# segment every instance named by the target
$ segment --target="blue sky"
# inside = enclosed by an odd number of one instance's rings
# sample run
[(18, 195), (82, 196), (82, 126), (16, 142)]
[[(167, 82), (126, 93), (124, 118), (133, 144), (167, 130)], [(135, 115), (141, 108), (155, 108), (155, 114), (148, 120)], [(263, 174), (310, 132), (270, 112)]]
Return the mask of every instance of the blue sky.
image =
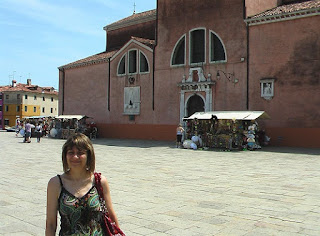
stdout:
[(134, 9), (134, 1), (136, 5), (135, 9), (137, 13), (157, 8), (156, 7), (156, 0), (0, 0), (0, 85), (10, 85), (13, 78), (19, 83), (25, 83), (30, 76), (32, 83), (41, 86), (50, 86), (58, 89), (58, 71), (57, 67), (101, 52), (105, 50), (105, 33), (103, 27), (114, 22), (131, 15)]

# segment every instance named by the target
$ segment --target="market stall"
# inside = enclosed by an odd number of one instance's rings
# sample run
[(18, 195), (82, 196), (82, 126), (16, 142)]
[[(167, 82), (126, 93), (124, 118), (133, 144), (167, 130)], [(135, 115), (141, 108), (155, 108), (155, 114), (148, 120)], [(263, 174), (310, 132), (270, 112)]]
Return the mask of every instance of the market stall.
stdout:
[(76, 133), (81, 133), (85, 134), (89, 137), (91, 138), (93, 137), (93, 133), (97, 133), (97, 128), (94, 129), (94, 122), (92, 121), (89, 123), (87, 122), (88, 116), (82, 115), (59, 115), (61, 116), (56, 116), (51, 125), (50, 134), (51, 137), (55, 138), (59, 138), (66, 139), (70, 136), (75, 134)]
[(259, 129), (257, 119), (270, 119), (269, 115), (263, 111), (212, 111), (210, 112), (196, 112), (191, 116), (183, 120), (186, 122), (186, 130), (184, 146), (188, 148), (192, 146), (193, 150), (199, 147), (216, 148), (221, 148), (226, 150), (239, 149), (245, 148), (251, 150), (257, 149), (261, 148), (261, 136), (264, 135)]

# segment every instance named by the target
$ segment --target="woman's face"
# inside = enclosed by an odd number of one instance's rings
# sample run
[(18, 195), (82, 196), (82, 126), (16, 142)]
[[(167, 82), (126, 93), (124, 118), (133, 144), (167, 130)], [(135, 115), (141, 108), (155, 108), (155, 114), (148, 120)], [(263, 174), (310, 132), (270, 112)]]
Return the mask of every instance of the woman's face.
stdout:
[(86, 169), (87, 159), (87, 152), (84, 150), (80, 150), (76, 147), (74, 146), (73, 148), (68, 150), (66, 154), (67, 162), (69, 168), (72, 169)]

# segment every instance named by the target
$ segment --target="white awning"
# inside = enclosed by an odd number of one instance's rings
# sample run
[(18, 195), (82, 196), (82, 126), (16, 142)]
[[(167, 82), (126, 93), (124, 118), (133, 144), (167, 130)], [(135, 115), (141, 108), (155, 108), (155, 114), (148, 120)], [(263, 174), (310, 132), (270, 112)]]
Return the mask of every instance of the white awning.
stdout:
[(57, 119), (75, 119), (80, 120), (85, 117), (87, 116), (84, 115), (62, 115), (54, 117)]
[(23, 119), (39, 119), (46, 118), (55, 117), (53, 116), (31, 116), (27, 117), (20, 118)]
[(264, 119), (270, 119), (270, 117), (266, 112), (262, 111), (212, 111), (210, 112), (197, 112), (187, 118), (184, 118), (184, 120), (192, 120), (196, 118), (200, 120), (200, 119), (204, 119), (208, 120), (212, 118), (212, 116), (216, 116), (218, 120), (219, 119), (223, 119), (240, 120), (254, 120), (259, 118)]

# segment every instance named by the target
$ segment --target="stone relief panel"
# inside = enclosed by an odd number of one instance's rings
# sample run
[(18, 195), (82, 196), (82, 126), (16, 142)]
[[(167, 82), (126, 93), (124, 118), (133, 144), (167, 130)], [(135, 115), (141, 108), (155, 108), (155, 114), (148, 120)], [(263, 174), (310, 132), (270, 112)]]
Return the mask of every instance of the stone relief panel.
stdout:
[(273, 98), (274, 94), (274, 79), (263, 79), (260, 81), (261, 91), (261, 97), (267, 100), (269, 100)]
[(124, 114), (127, 115), (139, 115), (140, 113), (140, 102), (141, 104), (140, 95), (140, 87), (125, 87), (124, 90)]

